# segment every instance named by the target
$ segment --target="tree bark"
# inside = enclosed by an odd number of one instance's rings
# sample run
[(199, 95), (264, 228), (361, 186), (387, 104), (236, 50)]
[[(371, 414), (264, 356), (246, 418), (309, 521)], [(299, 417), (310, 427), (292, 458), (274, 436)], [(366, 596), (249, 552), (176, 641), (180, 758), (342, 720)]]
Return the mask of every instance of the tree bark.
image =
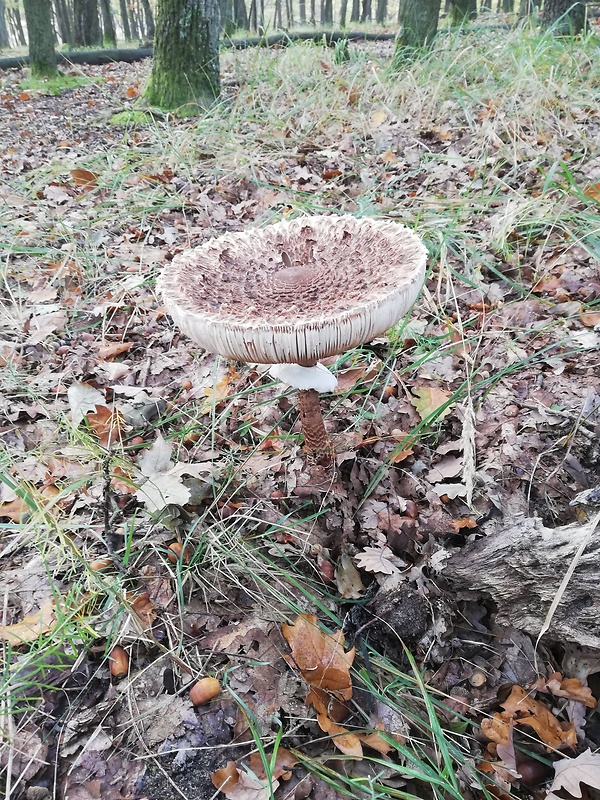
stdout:
[(372, 17), (372, 0), (363, 0), (362, 5), (361, 22), (371, 21)]
[(502, 11), (506, 13), (512, 13), (514, 10), (514, 0), (502, 0)]
[(77, 46), (95, 46), (102, 44), (102, 35), (100, 25), (98, 5), (98, 0), (74, 0), (73, 10), (74, 12), (74, 44)]
[(54, 43), (54, 33), (52, 25), (52, 6), (48, 0), (24, 0), (24, 7), (29, 43), (29, 51), (31, 74), (34, 78), (54, 77), (57, 73)]
[(346, 25), (348, 0), (341, 0), (340, 11), (340, 25), (343, 29)]
[(322, 7), (322, 16), (321, 21), (324, 26), (331, 26), (333, 23), (333, 0), (323, 0)]
[(452, 0), (452, 17), (451, 21), (453, 26), (460, 26), (464, 25), (477, 16), (477, 0)]
[(208, 108), (220, 94), (219, 55), (219, 0), (158, 0), (153, 69), (146, 94), (149, 104), (168, 110), (197, 107)]
[(10, 45), (7, 26), (6, 23), (6, 15), (5, 0), (0, 0), (0, 48), (8, 48)]
[(356, 22), (360, 21), (360, 0), (352, 0), (352, 6), (350, 22)]
[(113, 16), (110, 4), (110, 0), (100, 0), (100, 5), (102, 17), (103, 39), (104, 43), (114, 47), (117, 45), (117, 40)]
[(234, 20), (236, 27), (245, 30), (249, 27), (247, 10), (246, 7), (245, 0), (234, 0)]
[(299, 10), (300, 24), (302, 25), (306, 24), (306, 0), (299, 0)]
[(387, 18), (387, 0), (377, 0), (376, 17), (377, 23), (381, 25), (385, 25)]
[[(510, 523), (490, 535), (468, 544), (444, 563), (442, 575), (451, 583), (452, 587), (481, 592), (492, 597), (498, 608), (496, 620), (501, 624), (508, 624), (535, 637), (539, 635), (565, 574), (579, 547), (590, 533), (589, 525), (576, 524), (550, 529), (543, 526), (539, 519), (524, 518)], [(576, 642), (587, 647), (600, 648), (600, 595), (598, 591), (598, 576), (600, 569), (600, 530), (596, 529), (579, 560), (574, 573), (551, 620), (547, 638), (561, 643)]]
[(20, 46), (26, 46), (27, 42), (24, 32), (19, 7), (15, 6), (9, 9), (9, 14), (13, 27), (16, 38)]
[(406, 55), (407, 51), (419, 49), (429, 46), (437, 34), (441, 0), (404, 0), (402, 11), (401, 30), (397, 40), (394, 62), (398, 66)]
[(129, 22), (129, 16), (128, 11), (127, 4), (126, 0), (119, 0), (119, 4), (120, 12), (121, 22), (123, 29), (124, 37), (126, 41), (130, 41), (132, 37)]
[(145, 36), (148, 41), (153, 41), (155, 34), (155, 24), (153, 15), (149, 0), (141, 0), (141, 2), (144, 14), (145, 28)]
[(60, 36), (63, 42), (69, 46), (72, 46), (73, 42), (73, 37), (70, 16), (65, 0), (54, 0), (55, 13)]
[(554, 32), (558, 35), (576, 35), (582, 32), (585, 26), (585, 3), (574, 0), (545, 0), (542, 16), (542, 26), (547, 27), (554, 26)]

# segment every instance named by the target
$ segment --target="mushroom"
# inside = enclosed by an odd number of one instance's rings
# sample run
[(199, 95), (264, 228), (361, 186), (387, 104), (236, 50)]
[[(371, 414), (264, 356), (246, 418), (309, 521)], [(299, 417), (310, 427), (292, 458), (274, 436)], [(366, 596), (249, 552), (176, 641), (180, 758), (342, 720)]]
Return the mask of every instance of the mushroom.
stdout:
[(272, 364), (270, 374), (298, 389), (298, 403), (305, 447), (323, 467), (331, 463), (333, 452), (323, 421), (318, 392), (333, 392), (338, 381), (319, 360), (345, 351), (380, 336), (408, 312), (425, 280), (426, 248), (412, 231), (395, 222), (341, 215), (308, 217), (276, 223), (264, 228), (225, 234), (181, 253), (165, 266), (157, 284), (167, 310), (177, 324), (190, 338), (205, 349), (239, 361)]

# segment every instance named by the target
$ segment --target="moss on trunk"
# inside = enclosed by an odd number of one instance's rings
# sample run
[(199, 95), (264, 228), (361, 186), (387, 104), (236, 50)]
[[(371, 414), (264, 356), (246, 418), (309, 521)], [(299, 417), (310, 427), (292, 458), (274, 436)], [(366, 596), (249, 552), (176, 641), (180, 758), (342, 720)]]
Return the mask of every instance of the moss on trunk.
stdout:
[(219, 0), (158, 0), (154, 52), (154, 63), (150, 80), (144, 96), (150, 104), (166, 110), (176, 110), (187, 106), (191, 110), (195, 107), (207, 108), (218, 98), (220, 89), (219, 62)]
[(29, 43), (29, 50), (31, 73), (33, 78), (53, 77), (57, 74), (56, 59), (54, 47), (54, 34), (51, 15), (52, 11), (51, 4), (46, 0), (24, 0), (24, 6)]

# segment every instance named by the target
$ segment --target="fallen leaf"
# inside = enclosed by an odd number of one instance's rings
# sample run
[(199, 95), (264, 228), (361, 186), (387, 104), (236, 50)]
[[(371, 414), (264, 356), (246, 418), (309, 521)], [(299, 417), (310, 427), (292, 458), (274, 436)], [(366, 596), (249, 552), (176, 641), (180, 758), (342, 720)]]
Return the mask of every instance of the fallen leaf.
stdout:
[(70, 386), (67, 392), (67, 396), (71, 412), (71, 418), (74, 426), (78, 426), (88, 412), (94, 412), (97, 405), (103, 406), (106, 403), (104, 394), (94, 387), (86, 383), (77, 383)]
[(108, 448), (117, 441), (119, 441), (124, 428), (124, 419), (120, 412), (116, 410), (112, 410), (103, 405), (95, 406), (95, 412), (86, 414), (85, 418), (90, 428), (98, 437), (99, 443), (101, 447)]
[(340, 557), (337, 569), (335, 571), (335, 581), (340, 597), (347, 599), (356, 599), (360, 598), (365, 589), (358, 571), (355, 567), (349, 555), (344, 552)]
[(279, 780), (273, 780), (271, 784), (266, 780), (259, 779), (254, 773), (238, 767), (235, 762), (229, 761), (225, 767), (210, 775), (215, 788), (219, 790), (230, 800), (270, 800), (279, 784)]
[(386, 546), (381, 547), (367, 547), (360, 553), (355, 556), (355, 560), (358, 566), (367, 572), (371, 572), (377, 574), (384, 574), (388, 575), (400, 572), (399, 568), (390, 560), (393, 556), (391, 549)]
[(10, 502), (0, 504), (0, 518), (9, 518), (12, 522), (20, 523), (25, 515), (29, 513), (30, 509), (26, 502), (21, 498), (18, 497)]
[(346, 728), (337, 724), (327, 716), (322, 714), (317, 714), (317, 721), (322, 731), (331, 735), (333, 744), (342, 752), (347, 755), (357, 758), (362, 758), (363, 752), (360, 739), (357, 734), (349, 732)]
[(121, 342), (113, 344), (99, 347), (98, 352), (99, 359), (110, 360), (128, 351), (132, 346), (132, 342)]
[(563, 800), (554, 792), (562, 790), (577, 798), (582, 798), (581, 783), (593, 788), (600, 789), (600, 753), (593, 753), (589, 749), (573, 759), (564, 758), (554, 763), (555, 777), (550, 787), (550, 791), (545, 800)]
[(600, 202), (600, 183), (597, 183), (589, 185), (584, 188), (583, 193), (585, 196)]
[(555, 696), (566, 698), (580, 702), (590, 708), (596, 708), (597, 702), (588, 686), (583, 686), (580, 679), (576, 678), (563, 678), (561, 673), (553, 673), (544, 684), (540, 682), (535, 686), (543, 691), (547, 690)]
[(454, 519), (450, 524), (453, 530), (457, 532), (463, 528), (467, 528), (472, 529), (477, 527), (477, 521), (472, 517), (463, 517), (465, 518)]
[(88, 189), (95, 188), (98, 176), (94, 173), (84, 169), (78, 168), (71, 170), (71, 175), (76, 185), (84, 187)]
[(0, 625), (0, 639), (7, 641), (10, 645), (15, 646), (37, 640), (41, 635), (50, 632), (56, 623), (55, 602), (51, 599), (42, 605), (39, 611), (34, 614), (25, 616), (20, 622), (10, 625)]
[[(420, 386), (412, 389), (413, 396), (410, 401), (416, 409), (422, 421), (429, 418), (440, 408), (445, 405), (451, 396), (450, 392), (438, 388), (434, 386)], [(436, 416), (437, 421), (441, 420), (451, 413), (452, 408), (449, 407)]]
[(600, 312), (583, 312), (580, 316), (580, 321), (584, 326), (594, 328), (600, 324)]
[(371, 127), (375, 128), (379, 127), (386, 121), (388, 114), (385, 109), (376, 109), (371, 113), (370, 120)]
[(225, 373), (215, 385), (204, 389), (204, 393), (207, 397), (200, 405), (198, 412), (201, 414), (210, 414), (221, 402), (234, 393), (235, 382), (239, 377), (239, 373), (229, 366)]
[(309, 684), (337, 694), (341, 698), (348, 701), (352, 696), (352, 685), (349, 671), (354, 659), (355, 651), (353, 647), (349, 652), (344, 652), (344, 633), (340, 630), (335, 633), (327, 633), (319, 627), (315, 615), (303, 614), (298, 616), (294, 625), (282, 625), (282, 632), (291, 649), (293, 661)]
[[(292, 774), (291, 769), (299, 762), (290, 751), (283, 747), (279, 747), (276, 752), (275, 761), (272, 767), (272, 777), (276, 779), (281, 778), (288, 781)], [(264, 766), (260, 753), (256, 752), (248, 758), (250, 769), (259, 779), (264, 780), (266, 777)], [(271, 761), (272, 756), (267, 754), (268, 761)]]

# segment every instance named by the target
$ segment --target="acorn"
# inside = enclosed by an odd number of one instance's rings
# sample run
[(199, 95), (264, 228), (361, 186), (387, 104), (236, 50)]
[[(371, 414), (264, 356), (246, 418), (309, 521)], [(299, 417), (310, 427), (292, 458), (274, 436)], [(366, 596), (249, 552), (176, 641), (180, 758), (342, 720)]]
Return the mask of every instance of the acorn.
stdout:
[(169, 545), (167, 553), (167, 556), (170, 562), (174, 564), (181, 560), (185, 563), (189, 563), (190, 559), (190, 555), (188, 549), (183, 547), (181, 543), (176, 541)]
[(204, 705), (220, 693), (221, 689), (220, 682), (216, 679), (211, 677), (207, 677), (196, 682), (190, 691), (189, 696), (194, 706)]
[(109, 667), (111, 675), (115, 678), (120, 678), (125, 676), (128, 674), (129, 666), (129, 657), (125, 649), (121, 645), (116, 645), (112, 650), (109, 657)]

